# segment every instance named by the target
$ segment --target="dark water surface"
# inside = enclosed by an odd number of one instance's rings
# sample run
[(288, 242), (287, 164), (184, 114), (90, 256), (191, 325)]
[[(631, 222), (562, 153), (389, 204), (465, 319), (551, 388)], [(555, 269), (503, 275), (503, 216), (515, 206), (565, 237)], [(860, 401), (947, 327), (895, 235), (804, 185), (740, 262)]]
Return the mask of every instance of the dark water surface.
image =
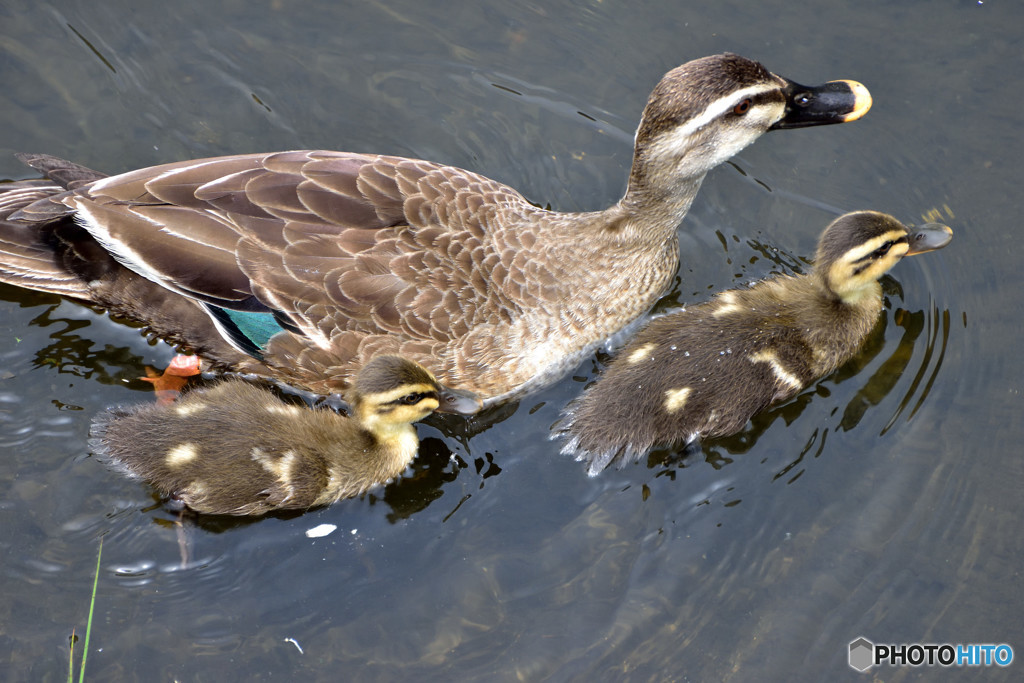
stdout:
[[(773, 133), (709, 176), (682, 230), (680, 284), (664, 306), (704, 299), (713, 291), (802, 267), (824, 225), (839, 211), (878, 208), (912, 223), (937, 217), (957, 232), (947, 250), (903, 262), (886, 281), (886, 315), (861, 357), (732, 438), (706, 444), (704, 453), (681, 460), (661, 450), (649, 462), (589, 478), (546, 437), (560, 410), (608, 359), (600, 353), (563, 382), (492, 417), (492, 426), (434, 419), (419, 427), (423, 452), (409, 476), (375, 494), (302, 515), (237, 523), (207, 520), (187, 531), (192, 563), (181, 569), (174, 519), (141, 484), (121, 478), (90, 457), (86, 439), (91, 417), (109, 405), (151, 400), (143, 366), (165, 364), (174, 351), (98, 313), (54, 298), (0, 285), (0, 661), (5, 680), (58, 680), (66, 676), (68, 638), (84, 630), (99, 538), (104, 544), (87, 672), (92, 680), (695, 680), (870, 680), (847, 667), (847, 643), (861, 635), (877, 643), (1008, 643), (1024, 658), (1022, 408), (1020, 193), (1024, 5), (1010, 2), (660, 2), (434, 3), (30, 1), (6, 0), (0, 7), (0, 178), (30, 178), (11, 151), (49, 152), (109, 173), (190, 157), (314, 147), (422, 157), (465, 167), (509, 183), (537, 202), (568, 210), (600, 208), (618, 199), (628, 170), (632, 134), (648, 92), (665, 70), (692, 58), (729, 49), (762, 61), (775, 72), (808, 84), (845, 76), (865, 82), (876, 100), (870, 115), (852, 125)], [(958, 671), (962, 679), (1020, 680), (1021, 661), (1008, 668)], [(934, 670), (872, 669), (886, 682), (932, 677)], [(338, 529), (322, 539), (304, 533), (323, 523)]]

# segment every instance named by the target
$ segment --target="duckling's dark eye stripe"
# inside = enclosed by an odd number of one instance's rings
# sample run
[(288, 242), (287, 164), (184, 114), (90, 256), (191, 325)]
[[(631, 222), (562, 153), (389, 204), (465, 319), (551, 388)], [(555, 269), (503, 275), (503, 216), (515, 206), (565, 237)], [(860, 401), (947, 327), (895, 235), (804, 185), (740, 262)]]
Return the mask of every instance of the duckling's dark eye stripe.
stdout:
[(404, 395), (390, 402), (391, 405), (414, 405), (420, 402), (426, 398), (437, 398), (436, 394), (432, 392), (418, 392)]
[(853, 260), (851, 263), (856, 265), (881, 258), (887, 254), (896, 244), (909, 244), (908, 238), (904, 236), (895, 239), (886, 241), (882, 245), (870, 252)]
[[(889, 252), (892, 248), (898, 241), (887, 241), (883, 246), (876, 250), (873, 254), (875, 258), (880, 258)], [(906, 242), (905, 238), (903, 241)]]

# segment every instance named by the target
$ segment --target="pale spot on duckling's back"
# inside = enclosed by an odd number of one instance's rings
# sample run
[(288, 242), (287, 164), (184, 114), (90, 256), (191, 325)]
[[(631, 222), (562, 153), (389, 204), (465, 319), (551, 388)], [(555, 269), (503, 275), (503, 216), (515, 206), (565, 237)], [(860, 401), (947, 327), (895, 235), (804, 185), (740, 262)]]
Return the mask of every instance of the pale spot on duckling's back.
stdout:
[(771, 368), (775, 376), (779, 381), (795, 390), (803, 389), (804, 384), (799, 379), (785, 368), (778, 358), (775, 352), (769, 349), (765, 349), (749, 356), (750, 361), (757, 363), (767, 363)]
[(692, 389), (688, 387), (683, 387), (678, 389), (670, 389), (665, 391), (665, 402), (664, 406), (666, 411), (670, 413), (676, 412), (684, 407)]
[(640, 362), (649, 356), (651, 352), (656, 348), (656, 344), (650, 343), (651, 344), (646, 344), (633, 351), (626, 359), (626, 363), (635, 364)]
[(175, 404), (172, 410), (176, 415), (184, 417), (194, 414), (203, 410), (205, 406), (195, 403), (185, 403), (183, 404)]
[(298, 453), (294, 450), (287, 450), (280, 454), (266, 451), (258, 447), (254, 447), (251, 451), (252, 458), (277, 480), (281, 487), (287, 491), (281, 502), (286, 502), (294, 496), (294, 480), (296, 468), (300, 461)]
[(209, 490), (207, 485), (203, 480), (195, 479), (188, 485), (188, 489), (187, 491), (190, 498), (198, 500), (205, 499), (208, 495)]
[(166, 465), (170, 468), (177, 468), (195, 460), (199, 454), (199, 449), (196, 443), (186, 442), (173, 447), (167, 452), (166, 461)]
[(303, 409), (297, 406), (278, 403), (273, 403), (266, 405), (265, 409), (270, 413), (285, 415), (298, 415)]
[(742, 310), (742, 307), (737, 302), (734, 292), (727, 291), (715, 299), (718, 306), (711, 314), (715, 317), (719, 317)]

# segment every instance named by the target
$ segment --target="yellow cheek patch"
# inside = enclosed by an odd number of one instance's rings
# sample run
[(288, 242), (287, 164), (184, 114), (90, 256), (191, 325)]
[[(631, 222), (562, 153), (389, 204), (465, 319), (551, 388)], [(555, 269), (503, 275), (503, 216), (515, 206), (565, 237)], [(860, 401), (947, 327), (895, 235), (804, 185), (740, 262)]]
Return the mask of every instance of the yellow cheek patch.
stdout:
[(676, 412), (684, 407), (692, 389), (688, 387), (683, 387), (678, 389), (670, 389), (665, 391), (665, 401), (664, 406), (666, 411), (670, 413)]
[(167, 453), (165, 461), (168, 468), (175, 468), (186, 464), (196, 459), (200, 453), (198, 447), (195, 443), (185, 442), (170, 449)]
[(630, 364), (635, 364), (640, 362), (649, 356), (652, 351), (656, 348), (656, 345), (652, 343), (648, 343), (636, 349), (626, 358), (626, 362)]

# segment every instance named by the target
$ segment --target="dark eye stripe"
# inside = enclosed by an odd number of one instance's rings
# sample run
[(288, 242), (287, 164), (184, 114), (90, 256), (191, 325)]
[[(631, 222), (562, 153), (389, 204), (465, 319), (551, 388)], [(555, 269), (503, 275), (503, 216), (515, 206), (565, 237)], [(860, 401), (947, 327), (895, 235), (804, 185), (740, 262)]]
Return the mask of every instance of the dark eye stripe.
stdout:
[(426, 398), (437, 397), (431, 392), (418, 392), (404, 395), (392, 401), (388, 403), (391, 405), (414, 405), (420, 402)]
[[(766, 91), (754, 95), (748, 96), (733, 106), (727, 113), (731, 115), (740, 116), (745, 115), (751, 109), (766, 102), (777, 100), (779, 99), (779, 95), (777, 91)], [(737, 111), (742, 104), (746, 104), (742, 111)]]
[[(872, 252), (854, 261), (855, 264), (860, 264), (867, 261), (876, 260), (883, 257), (897, 244), (907, 244), (909, 240), (905, 237), (902, 237), (895, 240), (888, 241)], [(855, 274), (861, 271), (857, 270)]]

